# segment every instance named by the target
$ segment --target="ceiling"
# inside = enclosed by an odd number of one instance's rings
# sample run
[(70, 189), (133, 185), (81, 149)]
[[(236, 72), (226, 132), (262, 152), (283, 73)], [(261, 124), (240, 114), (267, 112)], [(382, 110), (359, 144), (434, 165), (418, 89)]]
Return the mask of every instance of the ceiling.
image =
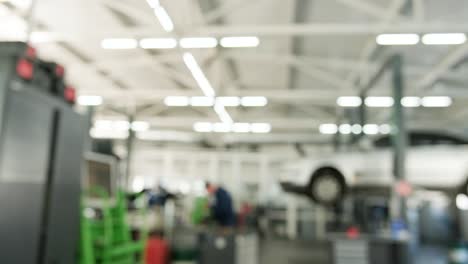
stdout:
[[(152, 132), (162, 140), (173, 131), (179, 131), (170, 140), (215, 140), (222, 143), (245, 142), (314, 142), (323, 140), (324, 136), (319, 134), (319, 124), (340, 121), (347, 122), (345, 110), (336, 106), (337, 97), (345, 95), (358, 95), (362, 88), (358, 83), (374, 73), (388, 54), (401, 53), (404, 59), (404, 74), (407, 94), (420, 96), (433, 95), (448, 95), (454, 97), (454, 104), (450, 108), (438, 109), (417, 108), (409, 110), (410, 125), (416, 127), (466, 129), (462, 121), (468, 117), (466, 106), (468, 93), (468, 68), (464, 62), (468, 57), (468, 44), (452, 46), (427, 46), (421, 45), (398, 47), (378, 46), (374, 40), (378, 33), (406, 33), (468, 32), (468, 2), (457, 0), (251, 0), (160, 0), (174, 22), (175, 30), (169, 34), (163, 29), (145, 0), (37, 0), (35, 11), (35, 31), (48, 32), (55, 40), (36, 44), (41, 55), (66, 65), (69, 81), (84, 95), (102, 95), (105, 103), (96, 110), (96, 119), (124, 119), (131, 115), (138, 120), (150, 122)], [(107, 38), (191, 37), (193, 36), (223, 37), (228, 36), (259, 36), (261, 43), (257, 48), (244, 48), (230, 49), (220, 48), (191, 50), (218, 96), (266, 96), (269, 100), (267, 107), (245, 108), (226, 108), (236, 122), (263, 122), (272, 124), (271, 134), (248, 135), (226, 134), (221, 135), (197, 134), (191, 130), (195, 122), (220, 122), (216, 113), (210, 107), (166, 107), (164, 97), (172, 95), (200, 96), (202, 92), (184, 64), (182, 54), (187, 51), (182, 49), (160, 50), (103, 50), (100, 42)], [(0, 11), (0, 21), (11, 21), (12, 17), (26, 17), (27, 11), (20, 6), (29, 0), (11, 0), (10, 3), (3, 1)], [(371, 90), (370, 95), (391, 95), (391, 79), (385, 77)], [(370, 109), (368, 122), (387, 123), (390, 109)]]

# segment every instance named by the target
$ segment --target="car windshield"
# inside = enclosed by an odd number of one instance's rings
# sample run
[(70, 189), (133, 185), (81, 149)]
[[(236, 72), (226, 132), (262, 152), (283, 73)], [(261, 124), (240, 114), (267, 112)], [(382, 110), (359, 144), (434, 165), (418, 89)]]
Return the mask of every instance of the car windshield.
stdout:
[[(454, 136), (442, 134), (428, 133), (409, 133), (409, 146), (424, 146), (445, 145), (467, 145), (468, 141)], [(374, 146), (378, 148), (386, 148), (392, 146), (392, 140), (390, 134), (379, 138), (374, 141)]]

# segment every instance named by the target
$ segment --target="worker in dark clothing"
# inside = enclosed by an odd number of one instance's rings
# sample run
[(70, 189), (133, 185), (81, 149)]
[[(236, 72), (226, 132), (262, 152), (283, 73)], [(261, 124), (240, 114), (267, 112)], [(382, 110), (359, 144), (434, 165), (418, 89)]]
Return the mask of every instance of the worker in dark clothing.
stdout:
[(216, 186), (210, 183), (206, 183), (206, 188), (208, 192), (212, 197), (211, 206), (212, 215), (214, 219), (220, 226), (225, 227), (235, 227), (235, 213), (233, 208), (233, 204), (231, 196), (224, 188)]

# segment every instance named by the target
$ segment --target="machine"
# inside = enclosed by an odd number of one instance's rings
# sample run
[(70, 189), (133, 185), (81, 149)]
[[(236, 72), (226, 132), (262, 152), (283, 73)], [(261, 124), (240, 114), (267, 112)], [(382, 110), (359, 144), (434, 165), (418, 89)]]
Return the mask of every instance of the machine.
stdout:
[(37, 58), (35, 51), (24, 43), (14, 42), (0, 43), (0, 228), (0, 254), (2, 263), (38, 264), (43, 263), (68, 264), (75, 263), (79, 241), (80, 197), (80, 183), (84, 141), (86, 133), (87, 123), (84, 117), (74, 111), (72, 106), (75, 98), (74, 90), (64, 84), (64, 69), (59, 65), (42, 61)]

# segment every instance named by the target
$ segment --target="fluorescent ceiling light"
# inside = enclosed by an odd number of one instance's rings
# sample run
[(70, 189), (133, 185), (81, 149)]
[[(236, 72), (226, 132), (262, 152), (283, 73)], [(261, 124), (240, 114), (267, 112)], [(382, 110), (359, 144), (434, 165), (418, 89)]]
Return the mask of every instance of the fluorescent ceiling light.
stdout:
[(30, 42), (35, 44), (48, 43), (57, 41), (58, 39), (57, 35), (51, 32), (36, 31), (38, 32), (33, 32), (31, 33)]
[(353, 134), (358, 135), (362, 133), (362, 126), (358, 124), (354, 124), (351, 128), (351, 130)]
[(388, 124), (382, 124), (384, 125), (380, 125), (379, 128), (379, 132), (382, 134), (390, 134), (392, 130), (391, 126)]
[(422, 41), (424, 44), (429, 45), (458, 45), (463, 44), (466, 42), (467, 38), (465, 34), (461, 33), (440, 33), (436, 34), (427, 34), (423, 36)]
[(215, 104), (214, 109), (216, 113), (217, 113), (219, 117), (222, 122), (227, 124), (231, 124), (233, 123), (233, 119), (232, 118), (226, 110), (224, 106), (219, 104)]
[(361, 97), (355, 96), (342, 96), (337, 99), (337, 104), (342, 107), (358, 107), (362, 105), (362, 101)]
[(363, 128), (363, 132), (368, 135), (375, 135), (379, 133), (379, 126), (375, 124), (365, 124)]
[(425, 107), (448, 107), (452, 105), (453, 101), (451, 97), (445, 96), (430, 96), (422, 98), (422, 105)]
[(180, 41), (180, 46), (183, 48), (193, 49), (194, 48), (213, 48), (217, 46), (218, 42), (216, 38), (208, 37), (196, 37), (192, 38), (182, 38)]
[(129, 134), (129, 132), (127, 129), (126, 131), (122, 130), (101, 130), (96, 128), (92, 128), (90, 131), (90, 134), (92, 138), (103, 139), (124, 139), (128, 138)]
[(231, 124), (225, 123), (215, 123), (213, 129), (214, 132), (219, 133), (227, 133), (231, 131)]
[(464, 194), (458, 194), (456, 198), (456, 205), (459, 210), (463, 210), (464, 211), (468, 210), (468, 196)]
[(420, 107), (421, 105), (421, 98), (412, 96), (410, 97), (403, 97), (401, 101), (402, 106), (410, 108), (416, 107)]
[(177, 47), (177, 40), (173, 38), (147, 38), (140, 40), (140, 47), (144, 49), (172, 49)]
[(198, 97), (192, 97), (190, 100), (190, 105), (196, 107), (209, 107), (214, 106), (215, 101), (216, 100), (212, 97), (196, 96)]
[(419, 43), (420, 39), (419, 35), (415, 34), (382, 34), (377, 36), (376, 41), (379, 45), (415, 45)]
[(119, 120), (117, 121), (113, 121), (112, 128), (113, 126), (113, 130), (129, 130), (130, 128), (130, 123), (127, 121), (123, 120)]
[(77, 100), (79, 105), (88, 106), (98, 106), (102, 104), (103, 102), (103, 98), (100, 96), (82, 95), (83, 96), (79, 96)]
[(394, 102), (394, 99), (391, 97), (367, 97), (365, 100), (365, 105), (369, 107), (389, 107), (393, 106)]
[(220, 104), (226, 107), (236, 107), (240, 105), (241, 103), (241, 99), (238, 97), (219, 97), (217, 98), (216, 99), (216, 103), (219, 104)]
[(342, 134), (351, 134), (352, 130), (352, 128), (350, 124), (343, 124), (339, 126), (339, 132)]
[(159, 5), (155, 9), (154, 7), (154, 12), (164, 30), (167, 32), (171, 32), (174, 30), (174, 26), (173, 22), (171, 18), (167, 12), (163, 7)]
[(272, 128), (270, 124), (266, 123), (252, 123), (250, 126), (251, 132), (254, 133), (267, 133), (271, 132)]
[(148, 4), (151, 8), (156, 8), (160, 6), (159, 0), (146, 0)]
[(103, 130), (111, 130), (112, 128), (113, 121), (109, 120), (98, 120), (94, 122), (94, 126), (96, 129)]
[(138, 47), (138, 43), (137, 40), (129, 38), (109, 38), (111, 39), (106, 39), (102, 40), (101, 45), (102, 49), (134, 49)]
[(136, 132), (141, 132), (149, 130), (150, 126), (151, 125), (147, 122), (143, 121), (133, 121), (131, 125), (131, 129)]
[(164, 99), (165, 106), (188, 106), (190, 102), (190, 98), (183, 96), (169, 96)]
[(202, 90), (205, 96), (210, 97), (215, 97), (215, 92), (213, 88), (198, 64), (195, 59), (193, 55), (190, 53), (184, 53), (183, 58), (184, 61), (186, 65), (192, 74), (197, 83)]
[(249, 37), (225, 37), (221, 39), (220, 43), (222, 47), (229, 48), (238, 48), (257, 47), (260, 43), (260, 41), (258, 37), (251, 36)]
[(325, 134), (334, 134), (338, 133), (338, 126), (335, 124), (321, 124), (319, 128), (320, 133)]
[(206, 122), (198, 122), (193, 125), (193, 127), (194, 131), (202, 133), (206, 133), (213, 132), (214, 126), (213, 128), (213, 124)]
[(268, 100), (266, 97), (260, 96), (246, 96), (248, 97), (243, 97), (241, 100), (241, 105), (245, 107), (262, 107), (267, 105), (268, 104)]
[(232, 127), (232, 131), (236, 133), (247, 133), (251, 132), (251, 127), (249, 123), (234, 123)]

